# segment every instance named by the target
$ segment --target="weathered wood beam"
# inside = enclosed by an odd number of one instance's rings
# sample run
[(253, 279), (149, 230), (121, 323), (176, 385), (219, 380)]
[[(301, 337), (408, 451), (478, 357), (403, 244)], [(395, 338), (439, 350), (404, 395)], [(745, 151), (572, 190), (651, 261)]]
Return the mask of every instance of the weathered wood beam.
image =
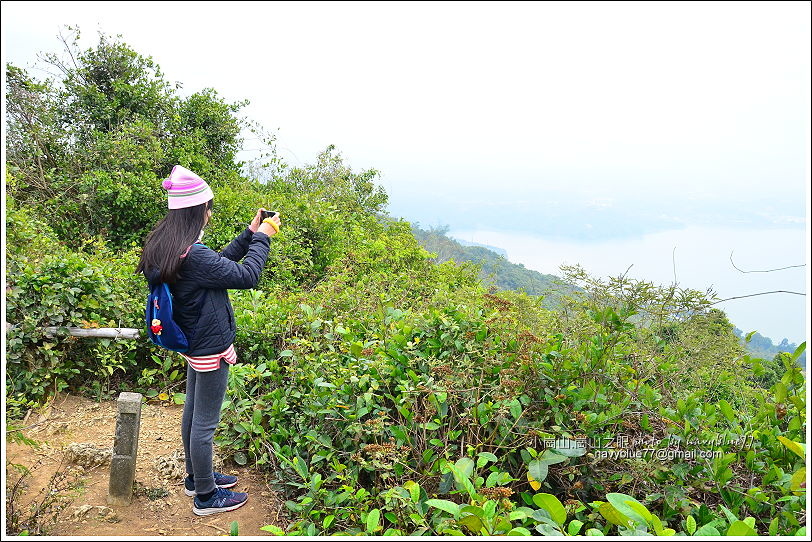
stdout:
[[(133, 328), (88, 328), (66, 327), (57, 327), (53, 326), (44, 328), (46, 336), (53, 337), (63, 335), (68, 335), (78, 337), (112, 338), (129, 339), (137, 339), (141, 337), (141, 330)], [(6, 323), (6, 332), (12, 327), (12, 324)]]

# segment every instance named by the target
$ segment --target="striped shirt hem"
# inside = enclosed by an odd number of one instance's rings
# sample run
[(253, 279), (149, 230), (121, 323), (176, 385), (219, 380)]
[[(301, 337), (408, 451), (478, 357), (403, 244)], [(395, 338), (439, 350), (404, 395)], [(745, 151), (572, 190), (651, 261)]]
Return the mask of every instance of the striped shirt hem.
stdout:
[(189, 356), (185, 354), (181, 354), (188, 362), (193, 369), (198, 372), (209, 372), (219, 369), (221, 359), (232, 365), (236, 363), (237, 357), (233, 344), (220, 354), (201, 356)]

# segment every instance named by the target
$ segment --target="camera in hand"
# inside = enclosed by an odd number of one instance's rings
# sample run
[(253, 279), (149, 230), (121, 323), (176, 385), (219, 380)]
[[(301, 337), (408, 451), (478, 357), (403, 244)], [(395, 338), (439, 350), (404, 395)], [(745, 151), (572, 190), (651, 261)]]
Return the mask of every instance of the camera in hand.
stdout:
[(265, 210), (261, 210), (261, 220), (264, 220), (263, 221), (268, 218), (272, 218), (278, 214), (278, 212)]

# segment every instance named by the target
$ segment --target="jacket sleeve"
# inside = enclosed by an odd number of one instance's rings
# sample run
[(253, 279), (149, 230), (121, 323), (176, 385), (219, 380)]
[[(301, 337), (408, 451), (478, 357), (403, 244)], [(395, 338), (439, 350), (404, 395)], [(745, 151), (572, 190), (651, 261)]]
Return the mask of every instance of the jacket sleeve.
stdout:
[(217, 289), (248, 289), (256, 287), (268, 256), (270, 239), (267, 235), (259, 232), (252, 235), (243, 263), (238, 263), (204, 246), (198, 246), (190, 256), (192, 267), (190, 274), (194, 281), (202, 288)]
[(220, 252), (220, 256), (236, 262), (240, 261), (247, 254), (253, 235), (250, 229), (246, 227), (246, 228), (241, 234), (236, 237)]

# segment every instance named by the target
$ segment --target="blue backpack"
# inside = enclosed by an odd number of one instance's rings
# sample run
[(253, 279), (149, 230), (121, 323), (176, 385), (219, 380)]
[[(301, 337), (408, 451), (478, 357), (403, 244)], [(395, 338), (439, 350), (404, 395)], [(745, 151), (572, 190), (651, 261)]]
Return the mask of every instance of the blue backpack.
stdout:
[(149, 339), (155, 344), (169, 350), (180, 352), (186, 352), (189, 348), (188, 340), (183, 332), (173, 319), (172, 313), (173, 309), (172, 296), (168, 284), (161, 282), (150, 283), (150, 291), (147, 297), (146, 312), (146, 328)]

